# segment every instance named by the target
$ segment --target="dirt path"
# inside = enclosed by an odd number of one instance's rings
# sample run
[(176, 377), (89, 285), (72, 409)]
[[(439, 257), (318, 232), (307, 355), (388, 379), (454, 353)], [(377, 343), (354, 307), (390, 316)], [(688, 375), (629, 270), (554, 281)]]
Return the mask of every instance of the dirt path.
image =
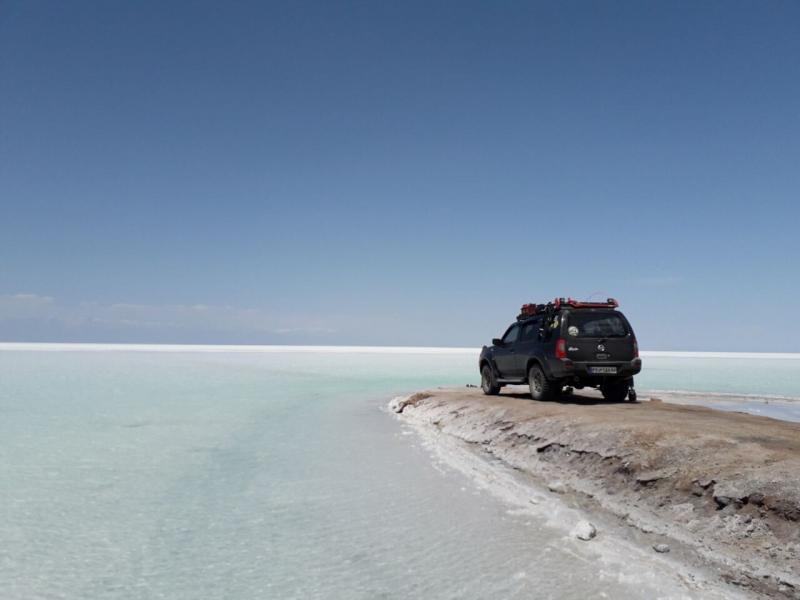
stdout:
[(687, 550), (690, 559), (719, 570), (728, 582), (759, 595), (800, 599), (800, 425), (768, 418), (646, 399), (637, 403), (608, 404), (592, 393), (577, 393), (558, 402), (535, 402), (523, 393), (486, 397), (477, 389), (461, 389), (427, 391), (393, 403), (393, 409), (407, 419), (427, 425), (480, 447), (508, 465), (540, 480), (555, 492), (581, 497), (646, 533)]

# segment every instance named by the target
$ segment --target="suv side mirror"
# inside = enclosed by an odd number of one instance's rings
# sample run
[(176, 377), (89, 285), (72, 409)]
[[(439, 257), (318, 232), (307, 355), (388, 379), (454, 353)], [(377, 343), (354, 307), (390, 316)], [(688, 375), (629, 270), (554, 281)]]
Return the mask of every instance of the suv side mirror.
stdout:
[(501, 338), (493, 338), (492, 341), (492, 345), (496, 346), (501, 347), (505, 344), (504, 343)]

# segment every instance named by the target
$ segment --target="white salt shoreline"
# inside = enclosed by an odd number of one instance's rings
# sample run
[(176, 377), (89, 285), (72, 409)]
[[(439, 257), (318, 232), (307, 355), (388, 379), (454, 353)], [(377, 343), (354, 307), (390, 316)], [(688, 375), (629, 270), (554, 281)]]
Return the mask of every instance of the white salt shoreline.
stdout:
[[(0, 342), (0, 351), (131, 351), (154, 352), (208, 352), (301, 353), (368, 353), (391, 354), (473, 354), (478, 355), (480, 348), (460, 347), (392, 346), (285, 345), (229, 344), (160, 344), (138, 343), (91, 343), (51, 342)], [(695, 358), (722, 358), (800, 360), (800, 353), (688, 351), (652, 351), (644, 350), (640, 353), (643, 358), (652, 357)]]
[(640, 544), (661, 553), (667, 541), (684, 565), (676, 568), (686, 578), (697, 567), (697, 575), (715, 590), (723, 581), (756, 597), (800, 597), (800, 586), (795, 569), (800, 546), (792, 531), (797, 518), (797, 424), (668, 403), (604, 404), (588, 393), (556, 403), (536, 403), (511, 390), (503, 396), (485, 397), (478, 390), (438, 389), (394, 401), (389, 407), (438, 445), (448, 439), (490, 460), (498, 478), (504, 469), (532, 477), (531, 492), (545, 483), (554, 495), (548, 509), (553, 511), (563, 497), (582, 506), (600, 525), (625, 540), (634, 535)]

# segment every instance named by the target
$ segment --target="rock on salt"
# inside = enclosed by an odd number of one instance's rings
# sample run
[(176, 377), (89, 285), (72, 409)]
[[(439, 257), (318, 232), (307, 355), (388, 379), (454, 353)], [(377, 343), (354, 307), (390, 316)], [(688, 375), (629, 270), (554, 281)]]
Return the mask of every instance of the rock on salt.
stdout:
[(584, 541), (588, 541), (596, 537), (597, 533), (596, 527), (588, 521), (579, 521), (573, 529), (572, 534), (579, 539)]

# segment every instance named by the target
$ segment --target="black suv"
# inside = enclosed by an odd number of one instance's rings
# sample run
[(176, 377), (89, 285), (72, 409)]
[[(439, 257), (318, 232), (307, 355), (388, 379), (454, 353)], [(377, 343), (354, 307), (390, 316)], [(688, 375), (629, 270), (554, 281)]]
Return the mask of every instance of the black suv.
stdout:
[(501, 339), (493, 339), (491, 347), (484, 346), (480, 355), (479, 366), (483, 391), (487, 394), (498, 394), (502, 385), (527, 383), (534, 400), (545, 400), (557, 397), (565, 387), (570, 388), (596, 387), (602, 391), (604, 397), (610, 401), (636, 400), (632, 377), (642, 369), (637, 343), (633, 330), (624, 315), (617, 310), (618, 304), (613, 298), (603, 302), (583, 302), (561, 298), (547, 304), (525, 304), (515, 324), (509, 327)]

